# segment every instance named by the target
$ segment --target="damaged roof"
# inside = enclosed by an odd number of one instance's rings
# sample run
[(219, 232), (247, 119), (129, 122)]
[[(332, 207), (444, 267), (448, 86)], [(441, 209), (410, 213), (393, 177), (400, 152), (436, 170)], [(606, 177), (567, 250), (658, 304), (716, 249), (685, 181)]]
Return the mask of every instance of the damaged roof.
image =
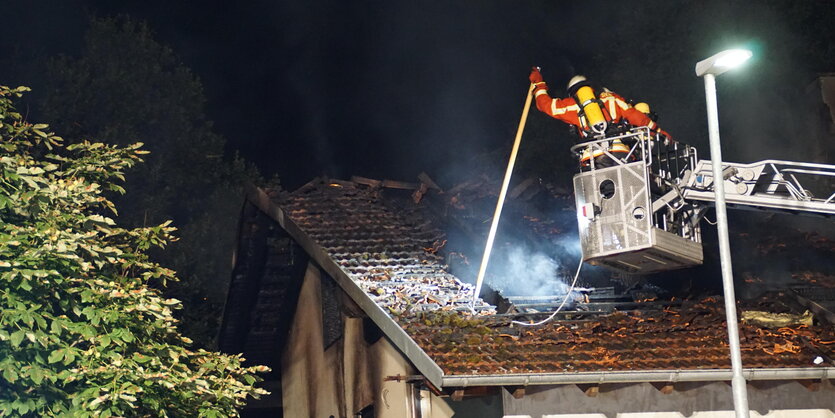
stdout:
[[(445, 243), (444, 234), (412, 208), (391, 208), (383, 204), (382, 188), (373, 189), (349, 182), (332, 182), (310, 184), (285, 197), (279, 203), (291, 219), (337, 263), (340, 267), (376, 304), (392, 313), (399, 313), (406, 310), (467, 309), (474, 290), (473, 286), (462, 282), (445, 268), (444, 257), (437, 252)], [(479, 308), (488, 310), (492, 307), (481, 302)]]
[[(672, 370), (729, 368), (729, 353), (722, 302), (713, 298), (706, 298), (698, 301), (687, 301), (675, 307), (656, 305), (657, 309), (644, 309), (614, 313), (603, 317), (581, 321), (555, 321), (533, 328), (506, 328), (506, 321), (480, 321), (460, 327), (450, 327), (443, 321), (412, 321), (405, 324), (409, 333), (441, 366), (446, 374), (566, 373), (623, 370)], [(743, 322), (740, 333), (743, 366), (750, 368), (808, 367), (828, 356), (820, 348), (835, 343), (831, 328), (803, 325), (769, 329)], [(743, 308), (753, 308), (757, 305), (748, 305)]]
[[(251, 187), (247, 199), (277, 222), (332, 277), (432, 384), (438, 387), (527, 384), (730, 380), (731, 372), (722, 301), (717, 299), (654, 301), (639, 308), (620, 310), (608, 315), (560, 317), (540, 327), (510, 326), (510, 315), (497, 313), (496, 307), (478, 299), (474, 316), (468, 307), (474, 287), (452, 274), (441, 249), (449, 238), (427, 212), (423, 195), (440, 193), (425, 183), (412, 185), (394, 182), (392, 189), (377, 181), (339, 181), (318, 179), (291, 193), (272, 193)], [(773, 329), (746, 323), (741, 324), (742, 362), (749, 380), (815, 379), (834, 374), (832, 351), (835, 335), (831, 326), (795, 325)], [(743, 309), (774, 310), (773, 299), (768, 298), (739, 307)]]

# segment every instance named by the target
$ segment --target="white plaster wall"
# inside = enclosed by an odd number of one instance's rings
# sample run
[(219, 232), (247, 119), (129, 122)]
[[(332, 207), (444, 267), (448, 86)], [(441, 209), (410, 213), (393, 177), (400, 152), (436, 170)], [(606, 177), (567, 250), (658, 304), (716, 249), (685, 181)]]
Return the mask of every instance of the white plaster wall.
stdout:
[[(529, 387), (524, 398), (515, 399), (503, 390), (504, 417), (557, 418), (734, 418), (732, 395), (730, 385), (719, 383), (679, 383), (673, 393), (665, 395), (649, 384), (619, 385), (602, 385), (598, 396), (588, 397), (576, 385), (566, 385), (541, 388)], [(785, 418), (835, 418), (835, 389), (829, 382), (823, 382), (817, 391), (811, 391), (795, 381), (787, 382), (772, 382), (748, 386), (749, 405), (752, 417)]]
[(451, 407), (441, 398), (436, 396), (427, 390), (420, 390), (420, 405), (421, 417), (432, 418), (449, 418), (454, 416), (454, 413)]
[(346, 414), (350, 416), (357, 413), (367, 406), (374, 403), (374, 394), (370, 364), (373, 360), (370, 355), (370, 348), (363, 336), (363, 322), (361, 318), (346, 317), (344, 323), (343, 344), (334, 344), (343, 350), (343, 387), (346, 406)]
[(375, 411), (377, 418), (410, 418), (414, 417), (429, 418), (453, 418), (453, 411), (443, 399), (426, 390), (420, 390), (417, 394), (414, 385), (404, 382), (386, 381), (387, 377), (399, 375), (403, 376), (416, 375), (416, 370), (386, 338), (382, 338), (371, 347), (373, 363), (372, 367), (373, 380), (376, 392)]
[(417, 394), (413, 385), (402, 381), (386, 381), (387, 376), (415, 376), (416, 370), (385, 337), (370, 345), (363, 338), (363, 319), (344, 315), (343, 337), (325, 350), (323, 346), (321, 287), (322, 273), (312, 262), (306, 271), (286, 349), (282, 357), (282, 387), (283, 411), (285, 417), (351, 417), (373, 402), (376, 418), (408, 418), (420, 416), (424, 418), (449, 418), (454, 414), (444, 400), (424, 390)]
[(408, 362), (404, 359), (393, 345), (386, 338), (382, 338), (371, 347), (372, 373), (375, 389), (375, 413), (377, 418), (399, 418), (415, 416), (415, 398), (411, 385), (404, 382), (390, 381), (385, 381), (386, 377), (399, 375), (406, 376), (414, 374), (414, 370)]
[(311, 263), (306, 271), (286, 349), (282, 357), (282, 393), (284, 417), (341, 417), (338, 392), (339, 368), (334, 365), (336, 359), (332, 352), (326, 354), (323, 345), (321, 297), (321, 272)]
[[(767, 418), (819, 418), (829, 417), (832, 415), (826, 411), (809, 409), (811, 410), (774, 411), (765, 415), (761, 415), (755, 411), (751, 411), (750, 416), (752, 418), (769, 417)], [(671, 417), (685, 417), (682, 413), (641, 412), (634, 413), (619, 413), (614, 416), (618, 418), (648, 418)], [(690, 418), (735, 418), (734, 411), (714, 411), (712, 412), (697, 412), (686, 417)], [(612, 416), (601, 413), (594, 413), (590, 414), (557, 414), (543, 415), (542, 418), (572, 418), (576, 417), (591, 418), (608, 418)], [(503, 418), (508, 418), (508, 415)], [(529, 416), (524, 417), (533, 418)]]

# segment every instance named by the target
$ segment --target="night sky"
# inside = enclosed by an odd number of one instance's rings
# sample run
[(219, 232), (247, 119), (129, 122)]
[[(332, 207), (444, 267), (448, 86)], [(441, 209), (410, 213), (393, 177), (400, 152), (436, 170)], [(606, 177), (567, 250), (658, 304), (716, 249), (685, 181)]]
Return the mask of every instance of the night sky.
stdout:
[[(803, 92), (817, 73), (831, 71), (833, 29), (826, 23), (834, 15), (832, 2), (806, 1), (787, 9), (788, 1), (658, 1), (619, 3), (596, 1), (578, 3), (545, 1), (349, 2), (326, 0), (298, 1), (118, 1), (70, 0), (21, 2), (3, 5), (2, 47), (9, 51), (24, 49), (46, 55), (78, 53), (89, 16), (124, 14), (147, 21), (159, 42), (167, 44), (202, 81), (207, 99), (207, 115), (227, 140), (229, 149), (256, 163), (265, 175), (278, 174), (289, 189), (322, 174), (343, 178), (355, 175), (412, 181), (421, 170), (442, 179), (475, 155), (511, 146), (524, 101), (529, 67), (538, 64), (557, 95), (571, 76), (582, 72), (628, 98), (649, 102), (660, 115), (659, 124), (679, 140), (699, 146), (707, 157), (707, 140), (702, 81), (693, 74), (694, 63), (727, 47), (747, 46), (757, 54), (748, 68), (719, 79), (720, 115), (727, 160), (749, 160), (775, 156), (811, 159), (796, 143), (803, 140), (793, 116), (772, 117), (775, 109), (791, 114), (796, 105), (784, 91)], [(534, 111), (530, 120), (530, 135), (553, 135), (555, 140), (570, 141), (562, 125)], [(27, 84), (38, 90), (37, 80), (18, 79), (1, 81), (5, 84)]]
[[(352, 175), (413, 182), (425, 171), (445, 190), (472, 179), (486, 179), (484, 189), (499, 182), (515, 135), (529, 83), (530, 67), (539, 65), (553, 95), (562, 95), (567, 81), (578, 73), (636, 102), (647, 101), (659, 116), (658, 124), (678, 141), (697, 146), (700, 158), (709, 158), (703, 81), (694, 72), (695, 63), (727, 48), (750, 48), (755, 54), (745, 67), (719, 76), (717, 86), (724, 160), (748, 163), (769, 158), (835, 163), (835, 146), (815, 82), (819, 74), (835, 70), (835, 0), (647, 0), (630, 2), (529, 0), (371, 1), (304, 0), (198, 1), (123, 0), (0, 1), (0, 84), (32, 87), (19, 108), (29, 120), (60, 126), (66, 111), (65, 128), (87, 128), (76, 120), (108, 119), (109, 112), (88, 114), (102, 102), (72, 104), (77, 95), (46, 109), (44, 97), (62, 94), (60, 87), (50, 90), (48, 62), (59, 56), (81, 57), (91, 18), (121, 16), (147, 23), (155, 41), (166, 46), (200, 79), (205, 97), (205, 116), (226, 142), (226, 162), (236, 153), (257, 166), (264, 178), (278, 176), (285, 189), (292, 190), (321, 175), (348, 180)], [(153, 135), (142, 137), (148, 149), (171, 150), (151, 153), (144, 168), (164, 160), (167, 175), (133, 177), (150, 189), (129, 188), (120, 221), (127, 225), (146, 225), (149, 209), (181, 228), (183, 240), (161, 256), (187, 280), (172, 295), (187, 302), (183, 322), (187, 334), (201, 336), (207, 347), (215, 335), (210, 318), (218, 320), (231, 272), (226, 260), (235, 243), (240, 201), (213, 193), (220, 177), (195, 175), (182, 164), (171, 167), (172, 155), (204, 152), (205, 147), (181, 148), (191, 136)], [(537, 176), (552, 190), (569, 195), (576, 164), (568, 149), (576, 140), (564, 124), (531, 109), (514, 177), (517, 181)], [(783, 216), (776, 223), (768, 215), (731, 211), (732, 233), (750, 232), (797, 237), (798, 231), (835, 237), (835, 223), (809, 217)], [(656, 275), (651, 279), (666, 287), (697, 285), (718, 289), (719, 267), (715, 228), (704, 227), (705, 266)], [(783, 281), (793, 267), (785, 256), (766, 259), (756, 254), (756, 239), (743, 240), (734, 235), (734, 269), (762, 272)], [(131, 94), (123, 100), (140, 100), (144, 92), (121, 88), (121, 77), (98, 77), (108, 83), (80, 83), (84, 92), (102, 89), (102, 101)], [(194, 110), (175, 86), (163, 85), (155, 102), (180, 104), (159, 119), (177, 121), (178, 111)], [(132, 102), (115, 103), (121, 117), (135, 123)], [(548, 207), (541, 210), (574, 223), (574, 211)], [(808, 264), (827, 269), (833, 261), (810, 252)], [(564, 256), (572, 252), (558, 245), (548, 250)], [(130, 86), (146, 86), (149, 80), (124, 80)], [(565, 242), (575, 243), (576, 235), (566, 230)], [(514, 244), (514, 237), (500, 235), (498, 240)], [(161, 105), (152, 103), (152, 117)], [(154, 129), (152, 121), (138, 127)]]

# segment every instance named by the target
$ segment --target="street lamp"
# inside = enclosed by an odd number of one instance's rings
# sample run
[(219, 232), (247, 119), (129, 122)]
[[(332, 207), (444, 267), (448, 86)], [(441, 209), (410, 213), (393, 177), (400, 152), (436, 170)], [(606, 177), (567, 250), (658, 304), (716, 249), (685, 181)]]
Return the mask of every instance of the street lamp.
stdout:
[(697, 63), (695, 67), (696, 75), (704, 78), (709, 132), (710, 149), (715, 198), (715, 205), (720, 252), (720, 258), (730, 353), (733, 374), (732, 381), (733, 398), (736, 418), (749, 418), (746, 381), (742, 374), (742, 367), (737, 315), (734, 290), (724, 187), (724, 183), (718, 122), (718, 113), (715, 82), (715, 77), (731, 69), (739, 66), (752, 56), (751, 50), (733, 49), (721, 52)]
[(741, 49), (731, 49), (719, 53), (697, 63), (695, 69), (697, 76), (701, 76), (709, 74), (717, 76), (729, 70), (740, 66), (752, 56), (752, 51)]

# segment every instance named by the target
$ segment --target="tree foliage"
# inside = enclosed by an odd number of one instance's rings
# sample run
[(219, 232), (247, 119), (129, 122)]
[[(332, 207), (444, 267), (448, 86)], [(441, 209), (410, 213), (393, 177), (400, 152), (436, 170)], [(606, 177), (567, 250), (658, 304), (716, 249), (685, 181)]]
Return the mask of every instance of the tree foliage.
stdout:
[(243, 193), (242, 185), (247, 181), (258, 182), (258, 172), (238, 158), (225, 158), (225, 138), (216, 133), (204, 115), (205, 99), (200, 81), (177, 57), (170, 48), (156, 41), (147, 24), (125, 17), (92, 19), (79, 55), (65, 55), (52, 59), (47, 67), (47, 92), (39, 109), (42, 116), (71, 143), (90, 137), (109, 143), (124, 145), (140, 140), (151, 153), (127, 183), (128, 193), (115, 201), (121, 209), (120, 222), (130, 226), (144, 226), (171, 219), (181, 232), (183, 238), (164, 253), (151, 253), (155, 259), (176, 269), (182, 280), (166, 292), (186, 302), (183, 320), (185, 332), (203, 346), (211, 347), (231, 271), (231, 259)]
[(175, 272), (151, 261), (146, 253), (153, 248), (162, 248), (174, 240), (171, 222), (131, 229), (119, 227), (110, 216), (117, 211), (109, 195), (125, 192), (120, 184), (127, 169), (142, 161), (141, 143), (119, 146), (83, 141), (67, 146), (43, 124), (30, 124), (14, 108), (13, 100), (29, 89), (0, 87), (0, 275), (0, 410), (3, 415), (53, 416), (233, 416), (248, 396), (257, 397), (266, 392), (253, 386), (264, 367), (241, 367), (242, 357), (186, 348), (192, 342), (178, 332), (173, 312), (181, 307), (178, 300), (164, 298), (153, 285), (175, 280)]

